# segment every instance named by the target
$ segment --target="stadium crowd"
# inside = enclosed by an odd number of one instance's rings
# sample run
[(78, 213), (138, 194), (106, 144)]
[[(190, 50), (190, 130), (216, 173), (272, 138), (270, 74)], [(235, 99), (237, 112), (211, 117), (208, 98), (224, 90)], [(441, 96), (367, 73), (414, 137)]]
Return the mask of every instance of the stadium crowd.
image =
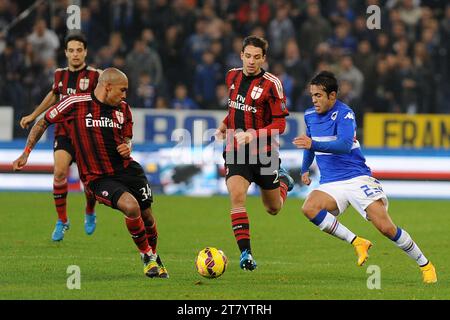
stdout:
[[(304, 111), (311, 102), (306, 84), (318, 70), (330, 70), (336, 74), (340, 85), (339, 98), (353, 107), (360, 127), (364, 112), (450, 113), (449, 51), (450, 47), (450, 5), (444, 0), (248, 0), (81, 0), (81, 28), (88, 40), (88, 64), (101, 69), (113, 66), (125, 71), (130, 81), (129, 103), (135, 108), (182, 109), (226, 109), (228, 95), (223, 79), (228, 69), (241, 66), (240, 53), (243, 37), (252, 34), (264, 37), (270, 42), (265, 69), (279, 77), (283, 84), (289, 110)], [(15, 112), (15, 137), (26, 136), (27, 132), (19, 128), (18, 123), (22, 116), (30, 113), (48, 92), (52, 84), (54, 69), (65, 66), (64, 39), (68, 32), (66, 24), (68, 0), (44, 1), (25, 18), (17, 23), (6, 32), (5, 28), (22, 12), (34, 4), (32, 0), (0, 0), (0, 96), (2, 105), (13, 105)], [(381, 29), (367, 29), (366, 20), (371, 15), (365, 12), (369, 5), (378, 5), (381, 9)]]

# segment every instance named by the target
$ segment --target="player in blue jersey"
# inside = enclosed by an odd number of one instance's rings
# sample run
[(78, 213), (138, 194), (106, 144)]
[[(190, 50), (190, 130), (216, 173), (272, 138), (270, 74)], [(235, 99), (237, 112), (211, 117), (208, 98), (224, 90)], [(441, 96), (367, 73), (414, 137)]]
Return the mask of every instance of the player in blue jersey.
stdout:
[(301, 177), (303, 183), (307, 185), (311, 183), (309, 175), (309, 168), (315, 157), (321, 174), (320, 186), (309, 194), (303, 205), (302, 210), (306, 217), (322, 230), (353, 245), (357, 253), (359, 266), (363, 265), (369, 256), (368, 251), (372, 245), (370, 241), (357, 236), (337, 220), (337, 216), (343, 213), (349, 205), (353, 206), (366, 220), (371, 221), (376, 228), (384, 235), (390, 239), (420, 266), (424, 283), (433, 283), (437, 281), (436, 271), (432, 263), (427, 259), (408, 233), (393, 223), (388, 213), (388, 200), (379, 181), (372, 176), (370, 168), (366, 165), (364, 156), (361, 152), (359, 143), (356, 139), (356, 125), (354, 113), (350, 107), (337, 99), (338, 85), (335, 76), (330, 72), (323, 71), (314, 77), (310, 83), (310, 92), (314, 106), (305, 111), (306, 134), (295, 138), (293, 142), (298, 148), (304, 149)]

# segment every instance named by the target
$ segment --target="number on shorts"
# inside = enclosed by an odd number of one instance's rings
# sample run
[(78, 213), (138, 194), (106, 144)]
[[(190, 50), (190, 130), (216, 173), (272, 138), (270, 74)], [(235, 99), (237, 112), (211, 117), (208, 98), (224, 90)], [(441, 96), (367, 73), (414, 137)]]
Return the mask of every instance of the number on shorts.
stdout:
[(275, 184), (279, 182), (279, 174), (278, 170), (274, 170), (273, 172), (275, 176), (275, 179), (273, 180), (273, 184)]
[(372, 188), (367, 185), (362, 185), (364, 186), (359, 187), (363, 190), (367, 197), (370, 197), (374, 195), (374, 194), (381, 193), (382, 191), (381, 187), (374, 187)]
[(147, 186), (140, 189), (140, 190), (142, 193), (142, 200), (140, 201), (144, 201), (150, 198), (152, 194), (152, 192), (148, 184), (145, 185)]

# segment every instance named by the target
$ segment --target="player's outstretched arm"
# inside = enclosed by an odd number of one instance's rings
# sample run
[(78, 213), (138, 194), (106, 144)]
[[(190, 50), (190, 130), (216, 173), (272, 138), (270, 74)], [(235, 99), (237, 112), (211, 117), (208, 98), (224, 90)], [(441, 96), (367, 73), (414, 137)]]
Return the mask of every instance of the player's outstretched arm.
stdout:
[(24, 129), (28, 128), (29, 124), (33, 122), (36, 118), (57, 102), (57, 95), (52, 92), (54, 91), (50, 91), (46, 96), (38, 107), (29, 115), (22, 117), (20, 121), (20, 126)]
[(22, 169), (26, 165), (29, 155), (36, 144), (42, 136), (45, 131), (49, 125), (45, 119), (41, 119), (34, 125), (29, 134), (27, 141), (26, 146), (23, 152), (13, 163), (13, 170), (18, 171)]

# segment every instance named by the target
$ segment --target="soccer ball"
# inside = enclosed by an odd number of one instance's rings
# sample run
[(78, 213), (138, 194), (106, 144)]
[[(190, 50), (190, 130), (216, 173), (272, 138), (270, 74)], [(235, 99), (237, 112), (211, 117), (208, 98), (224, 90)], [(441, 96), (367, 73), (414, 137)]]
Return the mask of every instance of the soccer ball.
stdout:
[(213, 247), (206, 247), (198, 253), (197, 257), (195, 262), (198, 273), (202, 276), (208, 278), (216, 278), (220, 276), (225, 272), (227, 265), (228, 260), (223, 251)]

